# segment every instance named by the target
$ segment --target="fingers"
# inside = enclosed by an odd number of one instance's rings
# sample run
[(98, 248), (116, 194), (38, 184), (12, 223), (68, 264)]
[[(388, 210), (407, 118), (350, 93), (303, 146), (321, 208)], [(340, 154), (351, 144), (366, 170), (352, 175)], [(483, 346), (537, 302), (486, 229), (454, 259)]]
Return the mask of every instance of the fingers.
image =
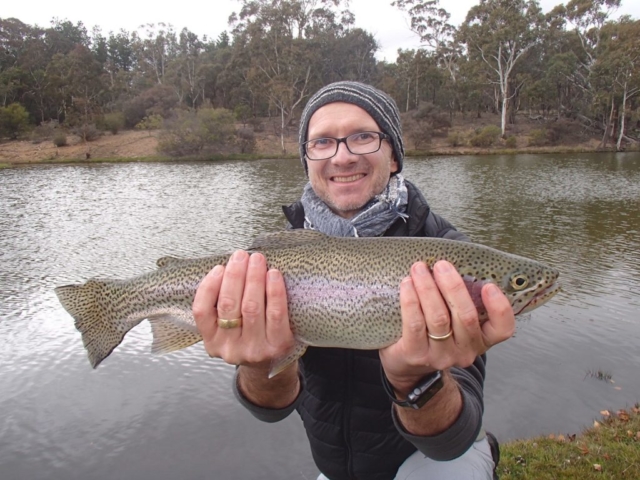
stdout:
[[(237, 250), (230, 258), (226, 266), (219, 295), (217, 299), (217, 318), (228, 319), (234, 319), (242, 317), (241, 307), (244, 290), (249, 258), (248, 252)], [(239, 337), (242, 331), (242, 327), (238, 328), (222, 329), (219, 334), (223, 333), (230, 337)]]
[(207, 344), (214, 336), (217, 329), (217, 324), (216, 322), (217, 314), (215, 306), (215, 300), (218, 296), (222, 282), (222, 276), (224, 269), (223, 265), (218, 265), (205, 276), (198, 288), (195, 295), (192, 308), (195, 322), (198, 329), (203, 338), (207, 352), (211, 355)]
[(484, 343), (478, 317), (477, 309), (470, 295), (469, 290), (463, 279), (454, 267), (449, 262), (441, 261), (434, 266), (434, 277), (450, 313), (451, 321), (452, 336), (459, 352), (457, 359), (463, 365), (471, 364), (479, 353), (483, 353), (488, 348)]
[(488, 314), (489, 320), (484, 323), (482, 328), (485, 344), (489, 347), (508, 339), (512, 337), (515, 332), (515, 317), (512, 306), (509, 301), (496, 285), (490, 284), (484, 286), (481, 293), (483, 302)]
[(289, 322), (286, 290), (283, 275), (277, 270), (273, 269), (268, 272), (267, 277), (266, 293), (267, 297), (266, 316), (266, 334), (267, 342), (277, 349), (290, 347), (293, 343), (293, 336)]
[(265, 334), (265, 300), (266, 278), (266, 261), (264, 256), (258, 252), (250, 255), (243, 294), (241, 298), (241, 314), (243, 319), (241, 331), (242, 337), (250, 342), (257, 342), (264, 338)]

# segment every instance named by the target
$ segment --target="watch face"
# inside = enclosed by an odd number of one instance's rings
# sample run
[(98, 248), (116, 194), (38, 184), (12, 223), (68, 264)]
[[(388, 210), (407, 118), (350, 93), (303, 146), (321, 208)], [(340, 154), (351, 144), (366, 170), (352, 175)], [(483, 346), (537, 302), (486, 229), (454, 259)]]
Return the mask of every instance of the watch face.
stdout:
[(420, 408), (426, 404), (443, 386), (442, 371), (436, 371), (423, 379), (409, 394), (407, 397), (407, 401), (408, 405), (416, 409)]
[(390, 399), (395, 404), (403, 407), (407, 407), (415, 409), (419, 409), (424, 405), (443, 387), (444, 383), (441, 370), (436, 371), (428, 375), (422, 379), (418, 383), (407, 396), (407, 399), (403, 401), (397, 399), (393, 388), (387, 378), (381, 363), (380, 368), (382, 385)]

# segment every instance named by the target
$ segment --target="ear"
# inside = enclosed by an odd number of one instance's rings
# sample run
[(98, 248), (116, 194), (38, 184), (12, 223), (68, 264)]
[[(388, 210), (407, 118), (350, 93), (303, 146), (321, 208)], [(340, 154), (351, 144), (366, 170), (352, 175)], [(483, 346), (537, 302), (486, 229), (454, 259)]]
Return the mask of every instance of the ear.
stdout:
[(394, 154), (393, 153), (391, 158), (390, 165), (390, 173), (392, 173), (392, 174), (398, 171), (398, 163), (396, 159)]

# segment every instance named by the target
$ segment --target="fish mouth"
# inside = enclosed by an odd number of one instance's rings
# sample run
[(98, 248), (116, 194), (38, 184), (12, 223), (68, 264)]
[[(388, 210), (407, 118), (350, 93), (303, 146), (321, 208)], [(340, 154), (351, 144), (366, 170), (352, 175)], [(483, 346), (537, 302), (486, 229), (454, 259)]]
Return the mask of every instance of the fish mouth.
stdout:
[(560, 283), (555, 283), (542, 290), (532, 297), (530, 301), (523, 306), (520, 310), (516, 311), (514, 310), (515, 315), (526, 313), (544, 304), (559, 292), (562, 290)]

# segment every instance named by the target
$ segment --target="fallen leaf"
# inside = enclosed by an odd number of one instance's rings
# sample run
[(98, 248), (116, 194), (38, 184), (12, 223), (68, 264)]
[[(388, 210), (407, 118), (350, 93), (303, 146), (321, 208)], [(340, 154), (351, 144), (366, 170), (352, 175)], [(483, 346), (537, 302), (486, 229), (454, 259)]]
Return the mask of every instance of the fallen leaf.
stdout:
[(630, 438), (632, 438), (634, 436), (634, 432), (632, 430), (628, 430), (627, 432), (627, 436)]
[(620, 409), (622, 410), (618, 410), (617, 415), (620, 420), (624, 422), (628, 422), (630, 418), (630, 417), (627, 411)]
[(594, 464), (593, 466), (595, 471), (601, 472), (602, 470), (602, 466), (599, 464)]
[(580, 447), (580, 449), (581, 453), (585, 456), (589, 454), (590, 453), (588, 448), (584, 445)]
[(594, 421), (593, 427), (595, 428), (599, 428), (601, 425), (598, 421)]
[(565, 442), (565, 436), (561, 434), (559, 434), (557, 438), (557, 441), (560, 442)]
[(555, 434), (551, 433), (551, 435), (550, 433), (548, 437), (550, 440), (554, 440), (555, 438)]
[(639, 440), (640, 442), (640, 432), (639, 430), (636, 434), (636, 440)]
[(637, 414), (640, 414), (640, 408), (634, 406), (632, 409), (633, 412)]
[(622, 388), (617, 386), (613, 388), (616, 389), (614, 390), (621, 391), (622, 389)]
[(568, 437), (569, 442), (571, 442), (575, 441), (576, 437), (576, 434), (567, 434), (567, 439)]
[(608, 461), (611, 460), (611, 456), (609, 454), (605, 453), (603, 456), (604, 459)]
[(609, 411), (608, 410), (604, 410), (600, 411), (601, 412), (599, 413), (603, 416), (607, 417), (611, 415)]

